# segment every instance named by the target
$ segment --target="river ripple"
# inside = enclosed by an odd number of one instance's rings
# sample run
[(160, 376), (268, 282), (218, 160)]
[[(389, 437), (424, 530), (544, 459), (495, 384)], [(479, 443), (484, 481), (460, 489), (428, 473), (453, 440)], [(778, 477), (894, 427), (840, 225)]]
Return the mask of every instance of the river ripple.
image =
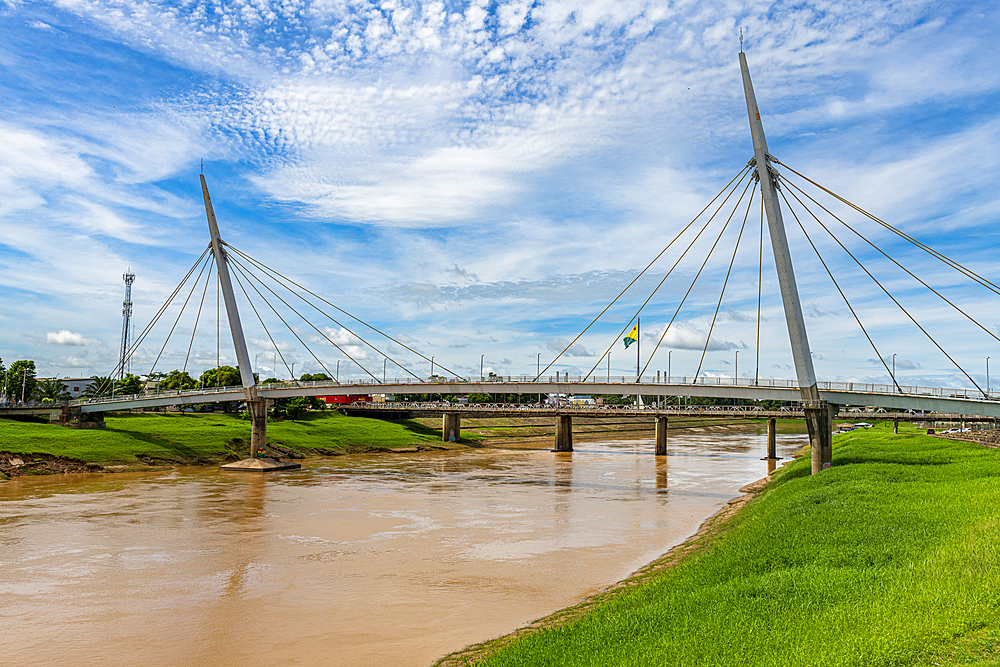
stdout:
[[(308, 461), (301, 470), (261, 475), (192, 468), (165, 473), (71, 476), (21, 479), (0, 486), (0, 653), (9, 665), (411, 665), (423, 667), (447, 652), (502, 633), (579, 600), (624, 577), (684, 539), (746, 483), (767, 474), (762, 430), (735, 434), (670, 436), (670, 457), (653, 457), (651, 441), (578, 442), (574, 454), (488, 449), (392, 455), (358, 455)], [(778, 435), (779, 456), (804, 445), (804, 435)]]

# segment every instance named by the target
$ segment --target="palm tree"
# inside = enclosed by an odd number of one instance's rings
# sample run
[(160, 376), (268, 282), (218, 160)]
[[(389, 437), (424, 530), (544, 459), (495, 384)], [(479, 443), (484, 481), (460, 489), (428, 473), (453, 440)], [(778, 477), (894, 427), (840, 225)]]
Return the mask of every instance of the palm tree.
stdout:
[(70, 400), (71, 396), (67, 389), (66, 385), (60, 380), (56, 379), (45, 379), (39, 381), (36, 386), (34, 392), (35, 397), (39, 400), (64, 401)]
[(110, 395), (112, 390), (113, 382), (110, 377), (102, 376), (91, 376), (92, 383), (83, 391), (82, 396), (86, 398), (95, 398)]

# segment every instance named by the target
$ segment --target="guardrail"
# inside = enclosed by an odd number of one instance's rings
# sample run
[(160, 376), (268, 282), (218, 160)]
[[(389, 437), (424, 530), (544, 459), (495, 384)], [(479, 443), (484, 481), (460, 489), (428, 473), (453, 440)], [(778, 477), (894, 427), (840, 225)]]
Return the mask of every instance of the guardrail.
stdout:
[[(692, 377), (684, 376), (634, 381), (627, 376), (614, 376), (614, 381), (607, 377), (561, 375), (536, 378), (530, 375), (487, 378), (479, 380), (466, 378), (433, 376), (429, 378), (421, 378), (419, 382), (430, 385), (428, 393), (442, 393), (432, 391), (434, 385), (495, 384), (498, 390), (509, 384), (550, 384), (567, 385), (567, 394), (571, 388), (576, 393), (586, 394), (588, 387), (621, 385), (623, 396), (628, 394), (627, 387), (639, 385), (646, 387), (664, 386), (664, 395), (683, 395), (683, 386), (749, 387), (798, 389), (797, 380), (717, 377)], [(931, 387), (900, 385), (898, 389), (892, 385), (870, 383), (821, 381), (816, 384), (821, 391), (835, 391), (876, 394), (895, 394), (907, 396), (923, 396), (969, 400), (998, 400), (992, 393), (986, 398), (976, 389)], [(393, 393), (393, 387), (414, 387), (419, 381), (403, 378), (394, 378), (385, 382), (359, 379), (341, 383), (329, 381), (286, 381), (258, 385), (258, 389), (329, 388), (331, 396), (344, 387), (372, 387), (374, 393)], [(190, 396), (210, 396), (221, 393), (243, 393), (243, 386), (212, 387), (184, 390), (156, 390), (142, 394), (109, 396), (72, 401), (69, 405), (89, 405), (155, 398)], [(475, 390), (466, 393), (483, 393)]]

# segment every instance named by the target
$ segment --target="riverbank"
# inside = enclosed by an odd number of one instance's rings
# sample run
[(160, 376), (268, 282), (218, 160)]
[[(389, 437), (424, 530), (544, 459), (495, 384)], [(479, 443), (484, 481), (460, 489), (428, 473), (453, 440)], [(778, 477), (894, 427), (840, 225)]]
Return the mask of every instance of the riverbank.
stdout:
[(974, 444), (876, 428), (836, 436), (832, 469), (810, 477), (808, 455), (776, 471), (767, 486), (739, 512), (727, 511), (707, 523), (698, 535), (629, 579), (586, 602), (557, 613), (505, 637), (480, 644), (440, 660), (438, 666), (565, 665), (849, 665), (1000, 665), (1000, 454)]
[[(0, 481), (12, 476), (85, 472), (120, 472), (163, 469), (192, 465), (212, 465), (246, 458), (250, 431), (249, 423), (239, 415), (215, 413), (108, 413), (105, 429), (68, 429), (54, 424), (0, 419)], [(315, 411), (298, 420), (268, 421), (268, 443), (273, 454), (289, 459), (371, 452), (399, 453), (435, 449), (452, 449), (470, 446), (494, 446), (531, 449), (552, 447), (553, 418), (530, 417), (470, 419), (463, 421), (461, 441), (455, 444), (441, 441), (439, 417), (396, 421), (344, 416), (335, 411)], [(650, 419), (622, 420), (583, 419), (574, 424), (574, 438), (581, 442), (591, 440), (652, 438), (654, 425)], [(719, 433), (762, 426), (761, 420), (742, 419), (685, 418), (671, 420), (671, 433)]]
[[(79, 430), (41, 423), (0, 420), (0, 479), (14, 475), (78, 472), (110, 472), (160, 469), (191, 465), (210, 465), (247, 457), (250, 423), (238, 415), (215, 413), (111, 413), (106, 416), (106, 428)], [(442, 442), (439, 432), (412, 421), (388, 422), (357, 417), (346, 417), (334, 411), (309, 412), (302, 420), (268, 421), (268, 445), (285, 459), (377, 451), (417, 451), (421, 449), (447, 449), (462, 445)]]

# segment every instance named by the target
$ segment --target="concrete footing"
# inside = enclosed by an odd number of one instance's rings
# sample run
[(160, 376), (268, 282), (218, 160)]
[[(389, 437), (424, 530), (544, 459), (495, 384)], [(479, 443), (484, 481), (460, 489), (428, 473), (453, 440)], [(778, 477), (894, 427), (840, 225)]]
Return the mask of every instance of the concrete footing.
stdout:
[(655, 423), (655, 455), (660, 456), (665, 456), (667, 453), (667, 432), (668, 418), (663, 416), (657, 416)]
[(570, 415), (557, 415), (556, 422), (555, 447), (553, 451), (560, 452), (569, 452), (573, 451), (572, 433), (572, 419)]
[(285, 462), (271, 458), (248, 458), (238, 461), (221, 465), (219, 470), (232, 471), (265, 472), (283, 470), (298, 469), (302, 467), (299, 463)]
[(442, 440), (448, 442), (457, 442), (460, 438), (460, 415), (456, 413), (444, 413), (442, 421)]
[(823, 402), (813, 405), (808, 405), (804, 407), (806, 425), (809, 435), (811, 450), (811, 473), (815, 474), (830, 466), (832, 461), (832, 431), (833, 417), (838, 411), (838, 406)]

